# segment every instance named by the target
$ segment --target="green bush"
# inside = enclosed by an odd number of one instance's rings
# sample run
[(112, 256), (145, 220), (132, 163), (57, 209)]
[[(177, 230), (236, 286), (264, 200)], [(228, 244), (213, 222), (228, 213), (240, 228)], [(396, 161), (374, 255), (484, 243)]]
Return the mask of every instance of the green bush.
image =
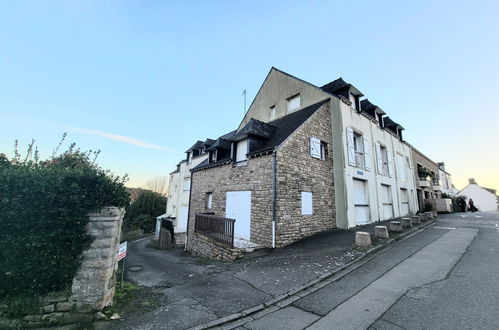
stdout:
[(166, 203), (167, 199), (159, 194), (151, 191), (142, 191), (137, 198), (137, 200), (131, 203), (127, 209), (123, 225), (125, 231), (139, 229), (143, 229), (145, 233), (154, 231), (156, 219), (156, 217), (165, 213), (166, 209)]
[(24, 161), (16, 151), (15, 158), (8, 160), (4, 154), (0, 156), (0, 297), (13, 296), (25, 294), (42, 295), (52, 291), (65, 289), (69, 287), (79, 266), (81, 253), (91, 242), (91, 237), (87, 234), (85, 227), (88, 221), (87, 212), (97, 211), (106, 206), (125, 207), (129, 202), (129, 197), (124, 186), (124, 179), (113, 175), (95, 164), (96, 153), (74, 150), (74, 145), (61, 155), (44, 161), (38, 161), (37, 152), (33, 161), (31, 144)]

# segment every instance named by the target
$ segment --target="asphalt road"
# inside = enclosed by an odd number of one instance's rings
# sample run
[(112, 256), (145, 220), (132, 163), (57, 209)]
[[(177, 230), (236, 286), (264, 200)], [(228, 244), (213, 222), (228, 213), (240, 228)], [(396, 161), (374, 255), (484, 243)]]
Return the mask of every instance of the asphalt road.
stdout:
[(238, 323), (239, 329), (441, 329), (499, 329), (499, 258), (499, 213), (485, 213), (440, 215), (438, 223), (383, 251), (347, 275), (315, 292), (297, 300), (289, 306)]

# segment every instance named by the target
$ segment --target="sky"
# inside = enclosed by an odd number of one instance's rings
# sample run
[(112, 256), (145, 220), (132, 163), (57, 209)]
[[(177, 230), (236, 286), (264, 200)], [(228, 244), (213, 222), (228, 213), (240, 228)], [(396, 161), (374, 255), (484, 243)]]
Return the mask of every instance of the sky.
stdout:
[(479, 185), (499, 189), (499, 153), (498, 149), (499, 111), (495, 98), (499, 93), (499, 1), (192, 1), (61, 1), (0, 1), (0, 152), (12, 157), (14, 141), (18, 140), (22, 150), (34, 138), (43, 158), (49, 158), (64, 132), (68, 132), (66, 147), (73, 141), (83, 150), (102, 150), (97, 163), (119, 175), (128, 174), (130, 187), (144, 186), (151, 177), (170, 174), (194, 141), (217, 137), (236, 128), (244, 115), (243, 90), (247, 90), (247, 101), (249, 105), (272, 66), (319, 86), (340, 77), (353, 84), (404, 128), (404, 138), (436, 162), (444, 161), (458, 190), (466, 186), (468, 177), (474, 177)]

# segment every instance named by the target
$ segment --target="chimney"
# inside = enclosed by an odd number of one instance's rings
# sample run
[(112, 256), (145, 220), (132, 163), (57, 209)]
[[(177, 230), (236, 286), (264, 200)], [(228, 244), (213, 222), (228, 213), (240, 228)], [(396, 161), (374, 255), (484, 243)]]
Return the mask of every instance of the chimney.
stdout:
[(440, 169), (444, 171), (445, 171), (445, 163), (444, 162), (440, 162), (438, 163), (437, 163)]
[(476, 184), (476, 182), (474, 178), (469, 178), (468, 182), (469, 180), (469, 184)]

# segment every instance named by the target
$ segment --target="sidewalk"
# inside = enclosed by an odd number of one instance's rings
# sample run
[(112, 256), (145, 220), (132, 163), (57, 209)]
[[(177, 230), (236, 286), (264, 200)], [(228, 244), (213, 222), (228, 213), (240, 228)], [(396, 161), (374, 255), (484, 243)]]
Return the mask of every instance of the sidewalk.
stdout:
[[(122, 328), (153, 329), (160, 328), (183, 329), (193, 327), (204, 328), (221, 324), (242, 317), (244, 313), (254, 313), (267, 307), (279, 304), (291, 295), (317, 284), (353, 262), (382, 247), (388, 240), (373, 239), (373, 247), (363, 248), (354, 246), (355, 231), (365, 231), (373, 233), (375, 225), (383, 225), (383, 222), (350, 230), (337, 229), (316, 235), (286, 247), (274, 250), (266, 249), (246, 254), (244, 258), (232, 263), (219, 262), (193, 257), (182, 251), (165, 251), (150, 250), (145, 246), (136, 246), (139, 258), (133, 259), (134, 248), (132, 244), (129, 266), (142, 266), (143, 270), (139, 274), (129, 273), (128, 278), (140, 284), (147, 285), (166, 297), (157, 309), (149, 313), (136, 315), (125, 315), (124, 319), (109, 324), (109, 328)], [(389, 241), (393, 241), (397, 236), (392, 235)], [(403, 235), (409, 235), (407, 230)], [(136, 264), (144, 261), (142, 265)]]

